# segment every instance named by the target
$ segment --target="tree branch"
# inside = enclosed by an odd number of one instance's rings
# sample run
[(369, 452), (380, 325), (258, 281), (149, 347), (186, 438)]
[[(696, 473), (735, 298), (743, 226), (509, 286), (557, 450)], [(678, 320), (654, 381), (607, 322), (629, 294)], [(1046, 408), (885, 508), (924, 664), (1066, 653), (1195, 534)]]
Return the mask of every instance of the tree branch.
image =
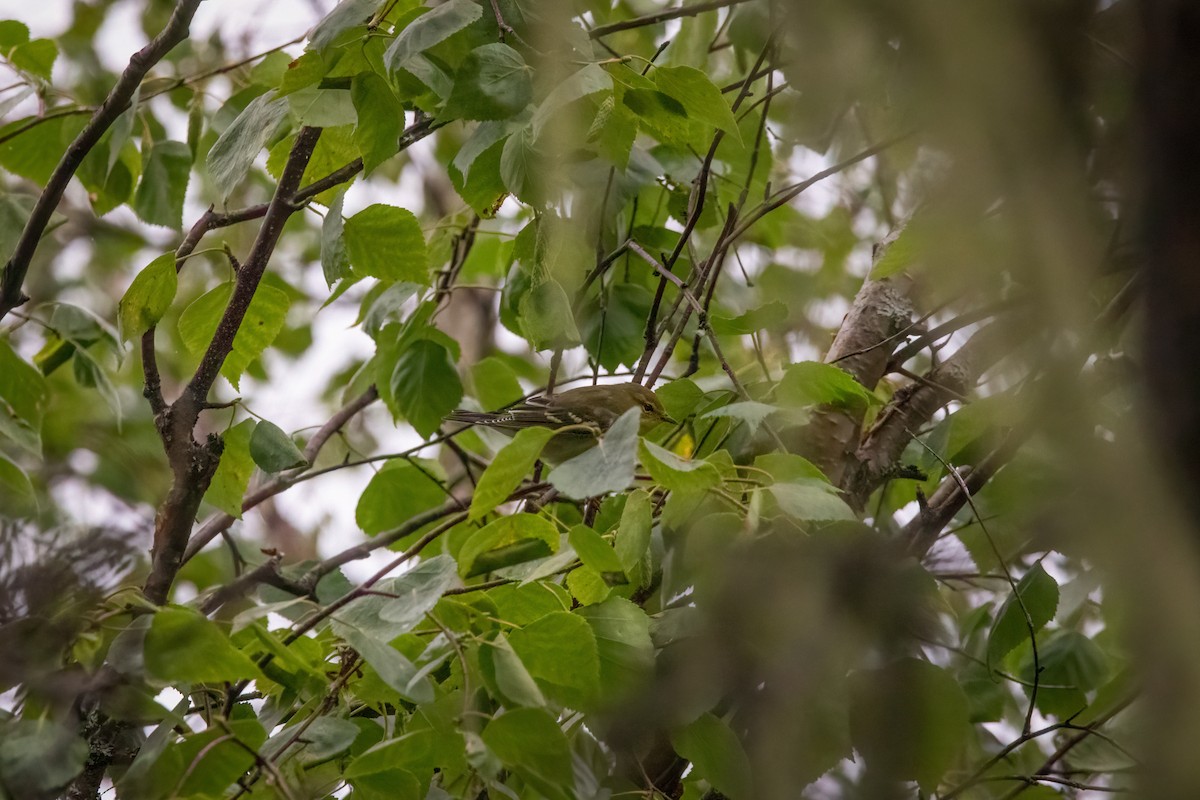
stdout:
[(688, 16), (695, 16), (710, 11), (747, 2), (749, 0), (712, 0), (708, 2), (684, 6), (644, 16), (592, 28), (588, 33), (590, 38), (595, 39), (618, 32), (652, 25), (678, 18)]
[(192, 18), (201, 0), (180, 0), (166, 25), (152, 41), (132, 56), (121, 77), (88, 123), (66, 150), (38, 199), (0, 279), (0, 319), (28, 300), (21, 290), (28, 268), (42, 236), (70, 181), (86, 156), (129, 104), (131, 97), (148, 71), (178, 44), (187, 38)]

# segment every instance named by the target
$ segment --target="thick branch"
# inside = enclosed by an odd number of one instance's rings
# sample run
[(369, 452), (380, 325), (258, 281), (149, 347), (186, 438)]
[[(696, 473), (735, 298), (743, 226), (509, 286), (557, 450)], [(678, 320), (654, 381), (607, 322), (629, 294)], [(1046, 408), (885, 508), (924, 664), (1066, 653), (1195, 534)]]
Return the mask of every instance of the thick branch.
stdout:
[(948, 359), (919, 380), (897, 391), (892, 400), (881, 412), (855, 452), (856, 466), (841, 484), (847, 490), (849, 503), (859, 508), (894, 467), (911, 438), (910, 431), (915, 431), (931, 419), (936, 410), (950, 401), (961, 397), (973, 387), (979, 376), (1010, 350), (1016, 332), (1008, 325), (997, 322), (977, 333)]
[[(912, 286), (912, 280), (902, 275), (878, 280), (866, 279), (843, 321), (825, 358), (825, 362), (836, 365), (850, 374), (867, 389), (873, 389), (883, 376), (891, 354), (899, 342), (897, 335), (910, 327), (914, 311), (908, 296)], [(803, 434), (800, 452), (821, 468), (833, 483), (840, 485), (847, 470), (852, 467), (863, 420), (863, 411), (829, 407), (821, 407), (815, 411)], [(877, 259), (900, 234), (898, 229), (878, 248)]]
[(188, 37), (191, 20), (201, 0), (180, 0), (166, 26), (150, 43), (133, 55), (121, 77), (88, 123), (66, 150), (35, 205), (0, 279), (0, 319), (27, 300), (21, 289), (31, 261), (42, 236), (70, 181), (86, 156), (128, 105), (133, 94), (149, 70), (173, 48)]

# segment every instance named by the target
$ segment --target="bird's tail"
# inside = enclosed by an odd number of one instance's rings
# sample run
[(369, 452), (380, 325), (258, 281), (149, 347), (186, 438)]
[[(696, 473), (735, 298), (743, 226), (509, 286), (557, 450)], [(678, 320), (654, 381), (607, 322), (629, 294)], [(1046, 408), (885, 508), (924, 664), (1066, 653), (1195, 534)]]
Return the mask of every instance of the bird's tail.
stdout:
[(470, 410), (457, 409), (448, 414), (444, 417), (445, 421), (464, 423), (470, 425), (487, 425), (493, 423), (496, 417), (496, 413), (469, 411)]

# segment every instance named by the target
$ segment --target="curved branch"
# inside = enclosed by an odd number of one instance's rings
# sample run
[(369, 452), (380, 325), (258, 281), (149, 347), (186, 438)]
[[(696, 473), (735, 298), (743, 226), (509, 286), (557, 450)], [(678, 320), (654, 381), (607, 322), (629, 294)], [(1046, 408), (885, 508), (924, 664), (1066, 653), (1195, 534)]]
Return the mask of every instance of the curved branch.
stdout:
[(28, 300), (21, 290), (28, 268), (42, 236), (70, 181), (86, 156), (127, 107), (133, 94), (148, 71), (178, 44), (188, 37), (191, 21), (201, 0), (180, 0), (165, 27), (151, 42), (132, 56), (121, 77), (88, 123), (66, 150), (38, 199), (0, 279), (0, 319)]

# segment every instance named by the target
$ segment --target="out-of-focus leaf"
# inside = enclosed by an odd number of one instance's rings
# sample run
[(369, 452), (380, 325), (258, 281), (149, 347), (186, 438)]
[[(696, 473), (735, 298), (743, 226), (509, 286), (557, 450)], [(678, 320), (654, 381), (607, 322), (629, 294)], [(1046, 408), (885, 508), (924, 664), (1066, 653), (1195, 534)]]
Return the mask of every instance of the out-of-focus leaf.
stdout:
[(691, 762), (699, 774), (706, 779), (719, 791), (733, 800), (753, 797), (752, 774), (749, 759), (737, 736), (723, 720), (707, 712), (684, 728), (674, 732), (670, 738), (678, 754)]
[(145, 640), (145, 661), (147, 672), (163, 682), (188, 684), (262, 678), (262, 673), (250, 658), (233, 646), (228, 637), (218, 626), (196, 611), (179, 607), (167, 607), (156, 612)]
[(258, 154), (274, 134), (287, 114), (288, 106), (286, 99), (276, 97), (272, 90), (251, 101), (228, 128), (222, 133), (209, 151), (207, 158), (207, 169), (222, 199), (227, 198), (236, 187), (245, 177)]
[(478, 120), (496, 120), (509, 118), (526, 107), (532, 97), (531, 69), (519, 52), (503, 43), (492, 43), (477, 48), (471, 52), (460, 66), (455, 76), (454, 87), (442, 113), (449, 117)]
[(187, 144), (175, 141), (162, 141), (154, 143), (144, 161), (141, 178), (134, 196), (133, 207), (136, 214), (145, 222), (178, 230), (181, 226), (184, 202), (192, 164), (192, 154)]
[(854, 747), (866, 760), (869, 768), (899, 779), (917, 780), (926, 791), (933, 791), (967, 741), (968, 722), (967, 701), (962, 689), (950, 673), (923, 660), (905, 658), (879, 669), (862, 671), (851, 675), (850, 723)]
[(536, 708), (516, 708), (492, 719), (482, 733), (483, 742), (502, 762), (551, 800), (570, 800), (574, 797), (570, 747), (566, 738), (553, 717), (546, 711)]

